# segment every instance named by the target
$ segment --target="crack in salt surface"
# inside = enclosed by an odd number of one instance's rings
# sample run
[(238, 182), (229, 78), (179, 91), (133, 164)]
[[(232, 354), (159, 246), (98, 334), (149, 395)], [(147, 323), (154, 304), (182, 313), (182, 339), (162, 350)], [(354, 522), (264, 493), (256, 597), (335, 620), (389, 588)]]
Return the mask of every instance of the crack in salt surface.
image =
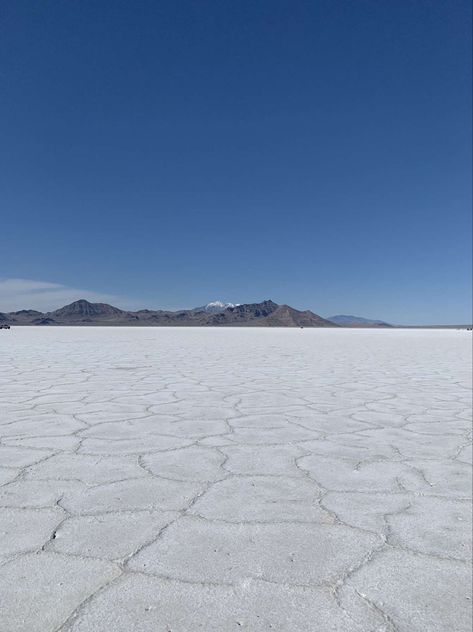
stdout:
[[(0, 468), (15, 475), (0, 486), (0, 504), (8, 532), (16, 528), (22, 539), (21, 551), (2, 555), (0, 542), (0, 590), (12, 566), (30, 563), (31, 555), (42, 552), (55, 559), (76, 561), (85, 570), (92, 564), (112, 564), (118, 573), (90, 591), (84, 583), (84, 599), (59, 599), (60, 624), (48, 628), (41, 616), (28, 622), (31, 632), (96, 632), (99, 602), (115, 610), (114, 594), (121, 591), (125, 578), (131, 591), (143, 576), (157, 582), (176, 582), (184, 601), (187, 590), (203, 590), (209, 598), (222, 587), (233, 589), (255, 578), (270, 590), (287, 590), (287, 621), (279, 621), (279, 630), (294, 632), (291, 589), (328, 590), (332, 597), (330, 617), (345, 617), (342, 632), (423, 632), (431, 624), (417, 612), (418, 624), (391, 613), (397, 607), (394, 591), (383, 607), (371, 586), (387, 551), (413, 556), (425, 576), (433, 575), (429, 587), (413, 575), (412, 590), (420, 604), (437, 590), (433, 568), (440, 563), (455, 587), (457, 569), (468, 565), (467, 539), (470, 523), (464, 519), (464, 501), (471, 498), (471, 465), (468, 461), (470, 400), (464, 396), (471, 373), (468, 332), (448, 331), (156, 330), (15, 329), (6, 341), (5, 364), (0, 366)], [(130, 563), (169, 541), (174, 528), (191, 529), (193, 521), (216, 534), (214, 554), (233, 569), (235, 579), (187, 579), (176, 575), (172, 567), (141, 572)], [(322, 548), (305, 550), (301, 542), (287, 559), (278, 557), (278, 530), (315, 529), (322, 525), (327, 547), (336, 528), (362, 553), (351, 561), (335, 549), (331, 554), (342, 564), (334, 579), (323, 575)], [(248, 560), (244, 549), (230, 555), (222, 530), (235, 528), (271, 534), (277, 580), (266, 569), (258, 548)], [(165, 524), (153, 533), (134, 533), (126, 554), (114, 556), (110, 528), (115, 516), (144, 523), (158, 512), (167, 513)], [(42, 521), (41, 511), (61, 510), (55, 525), (44, 529), (44, 540), (38, 545), (25, 524), (12, 525), (18, 514), (8, 515), (10, 508), (32, 511)], [(458, 632), (469, 630), (469, 602), (459, 601), (455, 588), (437, 619), (435, 632), (451, 632), (450, 610), (455, 609)], [(88, 520), (92, 540), (68, 550), (67, 530), (77, 520)], [(140, 630), (174, 629), (180, 620), (148, 623), (147, 612), (137, 610), (134, 616)], [(435, 503), (438, 524), (449, 526), (439, 537), (432, 528), (420, 502)], [(270, 606), (265, 600), (250, 607), (251, 629), (262, 630), (260, 619)], [(16, 632), (23, 614), (9, 601), (10, 632)], [(202, 553), (185, 545), (182, 551), (169, 551), (190, 563)], [(321, 567), (322, 579), (313, 582), (303, 573), (304, 564)], [(55, 586), (30, 586), (41, 597)], [(297, 562), (302, 566), (287, 579), (283, 573)], [(105, 462), (117, 468), (108, 480), (103, 468)], [(63, 456), (74, 458), (74, 468), (55, 458)], [(8, 456), (8, 464), (2, 464), (2, 449)], [(167, 496), (166, 487), (173, 485), (173, 495)]]

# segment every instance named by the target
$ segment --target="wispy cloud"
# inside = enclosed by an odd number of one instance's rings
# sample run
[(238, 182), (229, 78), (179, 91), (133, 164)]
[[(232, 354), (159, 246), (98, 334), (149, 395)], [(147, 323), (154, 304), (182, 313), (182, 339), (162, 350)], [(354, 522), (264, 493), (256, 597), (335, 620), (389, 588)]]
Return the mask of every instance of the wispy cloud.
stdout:
[(123, 297), (76, 288), (56, 283), (28, 279), (14, 278), (0, 278), (0, 312), (16, 311), (22, 309), (35, 309), (41, 311), (50, 311), (81, 298), (94, 302), (102, 302), (111, 303), (124, 308), (130, 307), (128, 300)]

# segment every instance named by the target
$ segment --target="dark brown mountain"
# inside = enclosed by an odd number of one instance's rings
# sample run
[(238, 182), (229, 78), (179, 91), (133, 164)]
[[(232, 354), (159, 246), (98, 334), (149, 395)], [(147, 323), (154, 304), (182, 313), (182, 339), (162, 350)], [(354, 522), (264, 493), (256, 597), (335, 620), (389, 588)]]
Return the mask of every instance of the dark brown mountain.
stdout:
[(127, 312), (120, 309), (104, 303), (91, 303), (84, 299), (79, 300), (74, 302), (50, 313), (50, 316), (54, 319), (62, 320), (63, 319), (77, 319), (99, 317), (119, 317)]
[(227, 326), (236, 326), (240, 325), (244, 326), (293, 327), (332, 327), (335, 325), (310, 311), (300, 311), (285, 305), (279, 305), (270, 300), (255, 304), (245, 304), (229, 308), (219, 314), (214, 314), (211, 319), (211, 324)]
[(11, 313), (16, 317), (34, 317), (41, 316), (42, 314), (43, 313), (36, 310), (29, 309), (31, 310), (21, 310)]
[(34, 319), (28, 324), (37, 325), (56, 325), (60, 323), (58, 323), (52, 319), (44, 315), (41, 315), (43, 316)]
[(268, 318), (269, 323), (272, 325), (273, 321), (278, 323), (279, 326), (319, 327), (333, 327), (333, 323), (325, 319), (309, 310), (301, 311), (295, 309), (287, 305), (280, 305)]
[(244, 304), (228, 308), (220, 313), (208, 313), (204, 311), (186, 310), (176, 311), (152, 310), (126, 311), (104, 303), (91, 303), (82, 299), (54, 311), (43, 314), (34, 310), (23, 310), (2, 315), (2, 322), (14, 325), (45, 325), (147, 326), (253, 326), (276, 327), (334, 327), (338, 326), (309, 311), (298, 311), (286, 305), (279, 305), (270, 300), (252, 304)]

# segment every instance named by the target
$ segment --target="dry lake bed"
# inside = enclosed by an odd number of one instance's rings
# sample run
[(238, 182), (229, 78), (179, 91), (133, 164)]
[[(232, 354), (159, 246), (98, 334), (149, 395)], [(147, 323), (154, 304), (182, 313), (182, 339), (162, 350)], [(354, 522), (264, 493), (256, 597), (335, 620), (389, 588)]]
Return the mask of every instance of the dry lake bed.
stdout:
[(24, 328), (0, 331), (0, 632), (184, 632), (205, 631), (364, 632), (469, 632), (471, 624), (471, 332), (452, 330), (399, 330), (100, 328)]

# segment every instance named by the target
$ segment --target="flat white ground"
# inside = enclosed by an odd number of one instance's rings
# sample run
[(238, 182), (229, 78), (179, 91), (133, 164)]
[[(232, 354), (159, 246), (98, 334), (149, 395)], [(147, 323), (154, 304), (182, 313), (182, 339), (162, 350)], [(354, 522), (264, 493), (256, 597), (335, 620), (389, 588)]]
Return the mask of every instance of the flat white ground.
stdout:
[(368, 632), (469, 632), (471, 603), (469, 571), (471, 526), (470, 367), (471, 333), (463, 331), (105, 328), (16, 328), (0, 332), (0, 632), (188, 632), (201, 631)]

